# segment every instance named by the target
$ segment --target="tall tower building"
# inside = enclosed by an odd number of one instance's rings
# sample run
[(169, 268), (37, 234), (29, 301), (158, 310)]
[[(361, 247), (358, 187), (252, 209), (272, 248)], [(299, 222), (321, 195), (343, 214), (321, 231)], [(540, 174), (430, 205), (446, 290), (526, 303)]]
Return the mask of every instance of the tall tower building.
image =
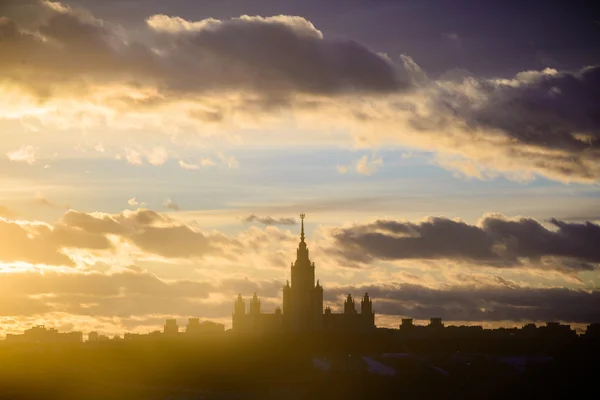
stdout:
[(305, 214), (301, 214), (301, 231), (300, 242), (297, 251), (297, 256), (296, 261), (291, 264), (291, 285), (289, 281), (283, 289), (283, 311), (285, 327), (288, 331), (299, 332), (317, 331), (322, 329), (323, 299), (323, 289), (318, 282), (315, 286), (315, 263), (310, 261), (308, 248), (305, 241), (304, 228), (304, 224)]
[(346, 332), (365, 332), (373, 330), (375, 326), (371, 299), (366, 292), (360, 303), (360, 314), (356, 309), (357, 303), (349, 293), (345, 301), (342, 313), (333, 313), (330, 307), (324, 310), (324, 289), (317, 280), (315, 285), (315, 263), (310, 260), (308, 247), (305, 241), (304, 223), (305, 215), (301, 213), (301, 233), (295, 261), (291, 263), (290, 279), (283, 288), (283, 309), (276, 308), (275, 313), (266, 313), (261, 310), (261, 303), (256, 292), (250, 301), (248, 313), (246, 310), (246, 303), (240, 294), (235, 301), (232, 317), (232, 328), (234, 332), (257, 333), (274, 333), (279, 332), (304, 333), (324, 331), (341, 333)]

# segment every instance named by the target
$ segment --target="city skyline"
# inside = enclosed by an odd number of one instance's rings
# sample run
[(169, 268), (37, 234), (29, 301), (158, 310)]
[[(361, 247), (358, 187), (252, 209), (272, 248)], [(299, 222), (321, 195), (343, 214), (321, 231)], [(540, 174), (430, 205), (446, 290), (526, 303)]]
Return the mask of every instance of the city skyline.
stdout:
[(579, 332), (600, 319), (600, 52), (600, 25), (591, 7), (516, 2), (424, 1), (310, 0), (204, 1), (0, 0), (0, 338), (42, 324), (64, 331), (97, 331), (107, 335), (150, 332), (169, 318), (211, 320), (231, 328), (232, 303), (238, 295), (260, 294), (263, 312), (272, 313), (282, 305), (290, 258), (298, 248), (299, 211), (309, 215), (305, 229), (323, 290), (323, 306), (341, 313), (348, 292), (358, 300), (367, 292), (374, 305), (376, 326), (397, 328), (405, 317), (422, 324), (437, 316), (452, 325), (513, 326), (554, 321), (572, 325)]

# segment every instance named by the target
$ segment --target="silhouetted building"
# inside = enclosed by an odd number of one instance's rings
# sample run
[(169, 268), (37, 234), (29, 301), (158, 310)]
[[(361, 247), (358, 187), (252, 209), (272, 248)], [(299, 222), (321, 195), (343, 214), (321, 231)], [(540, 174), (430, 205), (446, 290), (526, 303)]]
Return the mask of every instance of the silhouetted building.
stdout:
[(403, 318), (399, 327), (402, 331), (407, 331), (413, 329), (414, 329), (415, 326), (412, 318)]
[(442, 318), (430, 318), (430, 322), (428, 326), (433, 329), (440, 329), (444, 328), (444, 325), (442, 321)]
[(167, 319), (163, 331), (165, 335), (175, 336), (179, 334), (179, 327), (176, 320), (174, 319)]
[(352, 298), (351, 294), (348, 294), (344, 303), (343, 314), (337, 314), (331, 313), (331, 308), (323, 317), (323, 326), (326, 331), (343, 332), (362, 332), (371, 330), (375, 328), (374, 319), (374, 314), (372, 311), (372, 303), (367, 293), (366, 292), (361, 303), (361, 309), (360, 313), (357, 312), (354, 299)]
[(225, 325), (221, 324), (210, 321), (206, 321), (200, 322), (199, 318), (189, 318), (188, 323), (186, 327), (186, 335), (199, 335), (206, 334), (223, 333), (225, 330)]
[(571, 329), (570, 325), (561, 324), (558, 322), (547, 322), (545, 326), (539, 328), (543, 336), (547, 337), (556, 338), (561, 338), (576, 337), (577, 335), (575, 330)]
[(98, 341), (99, 336), (98, 332), (93, 331), (88, 334), (88, 341)]
[(38, 325), (24, 331), (23, 335), (18, 335), (8, 334), (5, 339), (10, 342), (41, 343), (81, 343), (83, 340), (83, 336), (82, 332), (73, 332), (59, 333), (57, 329), (51, 328), (47, 328), (43, 325)]
[(240, 293), (234, 304), (234, 311), (232, 317), (232, 328), (234, 332), (302, 332), (335, 331), (367, 331), (375, 328), (371, 299), (366, 293), (362, 299), (360, 313), (357, 312), (354, 300), (349, 293), (344, 304), (344, 311), (341, 315), (332, 313), (330, 307), (323, 311), (323, 288), (318, 280), (315, 285), (315, 263), (310, 260), (309, 253), (304, 234), (304, 214), (301, 214), (301, 232), (300, 241), (297, 251), (296, 261), (291, 263), (291, 283), (289, 279), (283, 289), (283, 310), (278, 309), (273, 313), (262, 313), (260, 300), (255, 293), (251, 300), (248, 312), (246, 312), (246, 304)]
[(589, 324), (586, 329), (586, 331), (584, 335), (586, 338), (600, 339), (600, 323), (592, 323), (594, 324)]

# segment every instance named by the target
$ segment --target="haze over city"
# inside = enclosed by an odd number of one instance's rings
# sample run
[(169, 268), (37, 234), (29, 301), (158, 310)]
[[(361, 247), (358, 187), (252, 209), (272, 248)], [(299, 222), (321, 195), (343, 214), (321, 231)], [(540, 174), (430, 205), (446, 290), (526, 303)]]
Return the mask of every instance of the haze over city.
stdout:
[(64, 331), (98, 332), (109, 336), (161, 330), (166, 318), (185, 324), (189, 317), (218, 322), (230, 329), (235, 298), (259, 293), (263, 312), (274, 313), (283, 303), (283, 293), (300, 240), (300, 213), (305, 213), (304, 229), (316, 275), (324, 289), (323, 306), (341, 313), (348, 292), (360, 299), (368, 291), (378, 327), (397, 328), (404, 317), (424, 324), (434, 317), (454, 325), (479, 325), (489, 328), (562, 322), (582, 332), (589, 323), (600, 322), (600, 47), (600, 18), (594, 9), (566, 3), (415, 0), (196, 1), (0, 0), (0, 337), (42, 324)]

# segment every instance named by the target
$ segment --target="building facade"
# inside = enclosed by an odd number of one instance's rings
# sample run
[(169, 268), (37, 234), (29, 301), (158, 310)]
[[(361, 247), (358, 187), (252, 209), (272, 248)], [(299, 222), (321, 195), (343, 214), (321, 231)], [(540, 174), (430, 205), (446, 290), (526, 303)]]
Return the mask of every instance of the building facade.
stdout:
[(301, 234), (295, 262), (291, 263), (291, 278), (283, 288), (283, 309), (277, 308), (274, 313), (262, 313), (260, 300), (255, 292), (250, 302), (249, 310), (246, 310), (246, 302), (240, 294), (234, 304), (234, 311), (232, 317), (232, 328), (234, 332), (254, 332), (258, 333), (273, 332), (365, 332), (375, 329), (374, 316), (372, 302), (366, 292), (361, 302), (360, 312), (357, 312), (354, 299), (349, 293), (344, 303), (343, 313), (336, 314), (328, 307), (324, 310), (323, 294), (324, 290), (319, 281), (315, 281), (315, 263), (310, 260), (309, 253), (304, 234), (304, 221), (305, 215), (301, 213)]

